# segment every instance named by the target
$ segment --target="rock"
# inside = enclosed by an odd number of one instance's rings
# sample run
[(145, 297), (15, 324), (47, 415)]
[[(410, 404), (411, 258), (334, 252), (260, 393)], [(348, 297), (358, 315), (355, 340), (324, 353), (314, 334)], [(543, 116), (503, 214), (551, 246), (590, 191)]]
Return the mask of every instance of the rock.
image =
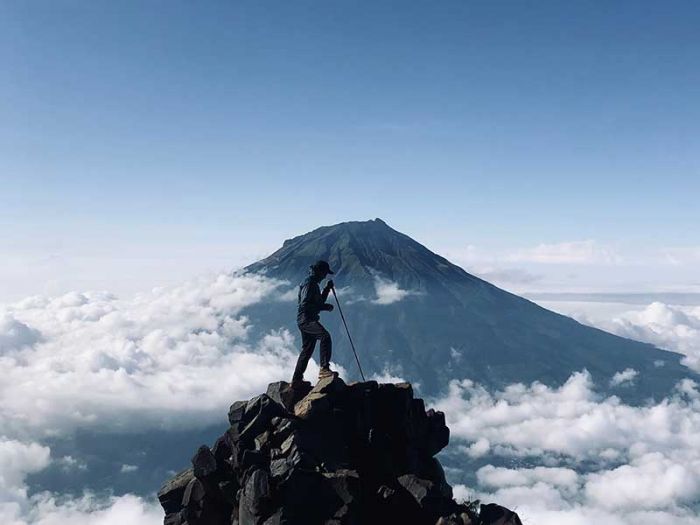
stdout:
[(190, 507), (198, 507), (204, 498), (205, 492), (203, 483), (198, 479), (192, 479), (188, 484), (184, 493), (182, 503), (183, 507), (187, 508)]
[(294, 410), (294, 414), (301, 419), (307, 419), (321, 415), (330, 410), (330, 403), (325, 394), (317, 393), (312, 392), (296, 404)]
[(255, 450), (261, 451), (267, 447), (269, 443), (271, 433), (269, 431), (265, 431), (254, 439)]
[(296, 428), (294, 422), (288, 418), (276, 417), (271, 421), (272, 429), (270, 439), (270, 447), (279, 447), (289, 436), (294, 430)]
[(289, 411), (293, 411), (295, 403), (308, 394), (311, 389), (311, 383), (305, 382), (293, 389), (289, 383), (282, 381), (279, 382), (271, 383), (268, 387), (266, 393), (269, 397)]
[(330, 486), (342, 503), (334, 512), (333, 517), (339, 523), (358, 523), (361, 516), (360, 501), (359, 502), (360, 493), (359, 489), (360, 487), (359, 476), (357, 472), (352, 470), (339, 470), (332, 473), (324, 473), (323, 476), (325, 480)]
[(205, 491), (204, 482), (194, 477), (188, 484), (183, 497), (182, 503), (183, 509), (181, 515), (187, 524), (193, 524), (202, 523), (205, 513)]
[(158, 499), (166, 513), (176, 513), (181, 509), (183, 496), (186, 488), (190, 481), (194, 478), (193, 469), (191, 468), (182, 471), (165, 483), (158, 492)]
[(470, 513), (466, 512), (460, 512), (458, 516), (461, 520), (461, 521), (460, 525), (476, 525), (476, 517), (470, 515)]
[(441, 516), (437, 521), (436, 525), (477, 525), (478, 517), (474, 515), (468, 510), (463, 511), (458, 511), (446, 516)]
[(283, 523), (282, 518), (282, 512), (280, 509), (264, 521), (263, 525), (280, 525)]
[(184, 519), (180, 512), (175, 513), (167, 514), (164, 519), (164, 525), (183, 525)]
[(221, 463), (230, 461), (230, 459), (233, 453), (233, 447), (228, 434), (226, 433), (217, 439), (214, 445), (211, 450), (214, 456), (217, 465)]
[(226, 502), (233, 506), (237, 504), (237, 494), (239, 487), (235, 480), (229, 480), (218, 483), (219, 490)]
[(300, 468), (291, 470), (288, 478), (279, 485), (279, 501), (283, 512), (282, 516), (284, 520), (289, 520), (293, 523), (306, 524), (324, 523), (332, 519), (336, 511), (343, 506), (343, 501), (338, 496), (320, 473)]
[(240, 498), (238, 519), (240, 525), (258, 525), (262, 523), (265, 512), (270, 502), (271, 493), (268, 473), (260, 468), (252, 471), (246, 482)]
[(380, 499), (388, 501), (395, 496), (396, 490), (392, 488), (385, 485), (381, 485), (377, 491), (377, 495)]
[(261, 467), (265, 465), (267, 457), (262, 451), (256, 450), (245, 450), (240, 464), (240, 468), (244, 471), (252, 467)]
[(433, 457), (428, 461), (427, 468), (425, 471), (429, 479), (433, 480), (437, 489), (443, 497), (451, 500), (453, 497), (453, 493), (452, 488), (447, 481), (445, 475), (444, 470), (439, 461)]
[(331, 406), (331, 399), (329, 396), (337, 395), (348, 387), (341, 378), (333, 374), (332, 376), (321, 379), (307, 395), (294, 406), (294, 413), (298, 418), (307, 419), (318, 416), (328, 411)]
[(311, 393), (334, 394), (343, 391), (347, 386), (343, 380), (339, 376), (334, 374), (334, 375), (321, 379), (318, 382), (311, 391)]
[(237, 425), (242, 420), (248, 401), (236, 401), (231, 405), (228, 416), (229, 422), (232, 427)]
[(214, 455), (207, 445), (202, 445), (197, 451), (191, 461), (193, 466), (193, 472), (194, 476), (200, 479), (204, 479), (213, 475), (217, 469), (217, 463)]
[(491, 503), (492, 504), (481, 505), (480, 508), (479, 517), (482, 525), (522, 525), (522, 522), (517, 514), (504, 507)]
[(286, 457), (284, 457), (275, 459), (270, 462), (270, 473), (273, 478), (281, 478), (285, 476), (289, 471), (292, 466), (288, 462)]
[(446, 509), (446, 498), (441, 495), (434, 482), (417, 477), (415, 474), (406, 474), (398, 478), (399, 483), (413, 498), (426, 515), (433, 521), (443, 514)]
[(410, 383), (380, 384), (373, 381), (347, 385), (336, 376), (319, 380), (313, 388), (309, 385), (294, 389), (285, 382), (271, 383), (266, 392), (248, 401), (236, 401), (229, 409), (229, 427), (211, 448), (201, 446), (192, 459), (193, 468), (180, 473), (161, 488), (158, 497), (165, 511), (165, 525), (387, 525), (521, 525), (517, 515), (497, 505), (482, 505), (482, 519), (477, 518), (466, 504), (456, 504), (439, 461), (434, 457), (450, 440), (443, 413), (425, 409), (424, 401), (415, 398)]
[(241, 421), (244, 425), (244, 429), (240, 431), (240, 440), (244, 442), (251, 442), (261, 433), (266, 430), (271, 421), (275, 417), (284, 415), (287, 413), (285, 409), (265, 394), (261, 395), (249, 401), (247, 405)]
[(446, 426), (444, 413), (435, 411), (431, 409), (427, 413), (428, 427), (427, 446), (430, 454), (435, 455), (448, 445), (450, 432), (448, 427)]

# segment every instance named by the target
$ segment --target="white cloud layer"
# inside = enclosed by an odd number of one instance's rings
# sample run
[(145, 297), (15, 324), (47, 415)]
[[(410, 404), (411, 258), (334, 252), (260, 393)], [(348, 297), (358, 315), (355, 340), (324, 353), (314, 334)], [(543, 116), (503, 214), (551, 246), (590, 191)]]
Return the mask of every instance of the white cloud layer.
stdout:
[(162, 512), (158, 504), (132, 495), (117, 497), (100, 497), (87, 493), (78, 498), (57, 496), (49, 492), (43, 492), (29, 496), (26, 477), (47, 467), (51, 461), (49, 448), (33, 442), (24, 442), (0, 437), (0, 522), (4, 525), (63, 525), (69, 523), (73, 525), (118, 525), (124, 523), (135, 525), (157, 525), (162, 523)]
[[(655, 405), (636, 407), (623, 404), (617, 397), (603, 397), (594, 391), (589, 373), (575, 373), (561, 388), (552, 388), (536, 383), (529, 386), (515, 384), (495, 394), (470, 381), (452, 381), (449, 395), (435, 404), (446, 413), (454, 445), (471, 457), (481, 457), (487, 453), (504, 458), (510, 464), (516, 461), (528, 462), (526, 468), (506, 468), (488, 464), (477, 471), (477, 486), (469, 488), (460, 485), (456, 491), (459, 496), (493, 501), (517, 509), (525, 523), (542, 525), (557, 524), (600, 523), (606, 525), (631, 525), (641, 523), (669, 523), (700, 524), (697, 505), (700, 498), (700, 393), (696, 384), (688, 379), (680, 383), (673, 396)], [(625, 377), (634, 375), (624, 370)]]
[[(280, 299), (285, 283), (258, 276), (223, 274), (197, 279), (174, 288), (158, 289), (125, 301), (107, 293), (68, 293), (55, 298), (35, 296), (0, 308), (0, 436), (0, 524), (5, 525), (122, 525), (154, 525), (162, 523), (163, 515), (158, 503), (132, 495), (109, 497), (88, 493), (76, 498), (44, 492), (29, 496), (26, 477), (47, 467), (52, 462), (64, 469), (85, 467), (69, 455), (52, 460), (49, 448), (36, 442), (47, 436), (67, 434), (82, 426), (102, 430), (141, 431), (148, 428), (190, 425), (195, 426), (223, 420), (230, 402), (257, 394), (271, 382), (290, 377), (297, 355), (293, 336), (286, 331), (271, 332), (259, 340), (250, 340), (251, 322), (241, 314), (242, 308), (266, 298)], [(120, 474), (133, 476), (137, 466), (124, 464)], [(309, 375), (317, 372), (316, 364), (310, 363)]]
[(374, 277), (374, 282), (376, 297), (372, 302), (376, 304), (385, 305), (392, 304), (402, 300), (408, 296), (418, 294), (418, 292), (409, 290), (401, 289), (397, 283), (375, 274)]
[[(254, 396), (270, 382), (289, 378), (297, 355), (293, 335), (285, 331), (271, 333), (260, 340), (250, 341), (250, 321), (239, 314), (242, 308), (266, 297), (276, 297), (283, 283), (259, 276), (223, 274), (192, 281), (174, 288), (156, 290), (126, 301), (105, 293), (70, 293), (55, 298), (33, 297), (0, 309), (0, 424), (5, 434), (28, 437), (66, 433), (79, 426), (93, 426), (108, 430), (189, 424), (193, 426), (222, 419), (232, 400)], [(309, 373), (314, 373), (316, 365), (310, 364)]]
[(684, 307), (667, 305), (659, 302), (654, 302), (641, 311), (630, 311), (615, 318), (610, 322), (599, 323), (605, 328), (619, 335), (651, 343), (662, 348), (680, 352), (686, 356), (682, 362), (700, 373), (700, 307)]
[[(0, 425), (5, 436), (0, 438), (0, 523), (12, 525), (50, 525), (62, 523), (109, 525), (126, 522), (141, 525), (162, 523), (159, 505), (132, 495), (105, 498), (89, 493), (74, 499), (48, 493), (28, 495), (26, 476), (47, 467), (52, 461), (67, 468), (72, 465), (70, 455), (51, 460), (49, 449), (38, 443), (44, 435), (64, 434), (83, 426), (116, 429), (206, 423), (222, 419), (231, 401), (256, 394), (270, 382), (290, 375), (297, 353), (291, 333), (275, 331), (258, 340), (250, 339), (251, 321), (241, 316), (241, 308), (266, 298), (280, 299), (286, 284), (259, 276), (219, 275), (123, 300), (106, 293), (70, 293), (55, 298), (33, 297), (0, 309)], [(681, 382), (673, 396), (654, 406), (634, 407), (596, 393), (587, 372), (573, 375), (562, 387), (512, 385), (501, 392), (488, 392), (470, 381), (452, 382), (449, 396), (436, 403), (447, 415), (453, 438), (452, 446), (471, 458), (503, 457), (511, 462), (528, 461), (526, 469), (488, 465), (477, 470), (475, 487), (456, 487), (457, 494), (476, 496), (513, 507), (530, 523), (627, 525), (649, 523), (700, 524), (695, 506), (700, 498), (700, 393), (691, 381)], [(700, 309), (674, 307), (656, 303), (643, 310), (627, 312), (608, 322), (608, 329), (685, 353), (690, 364), (699, 362)], [(376, 293), (389, 305), (411, 293), (385, 280)], [(635, 380), (638, 371), (626, 368), (610, 379), (621, 388)], [(131, 465), (123, 465), (123, 476), (134, 475)], [(399, 374), (386, 372), (381, 379), (397, 380)]]
[(573, 317), (583, 323), (598, 327), (621, 336), (650, 343), (662, 348), (686, 355), (682, 363), (700, 373), (700, 306), (678, 306), (654, 302), (642, 308), (631, 305), (615, 305), (591, 303), (558, 303), (554, 302), (546, 305)]

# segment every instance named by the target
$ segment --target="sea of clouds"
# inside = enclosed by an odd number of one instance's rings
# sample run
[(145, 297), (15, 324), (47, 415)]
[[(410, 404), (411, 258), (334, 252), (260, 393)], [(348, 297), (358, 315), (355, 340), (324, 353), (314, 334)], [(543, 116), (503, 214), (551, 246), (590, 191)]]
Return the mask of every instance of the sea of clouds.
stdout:
[(643, 308), (628, 308), (609, 319), (591, 314), (579, 316), (579, 321), (596, 326), (622, 336), (651, 343), (661, 348), (672, 350), (684, 354), (683, 364), (700, 372), (700, 306), (687, 306), (671, 305), (658, 302), (654, 302)]
[[(155, 501), (133, 495), (109, 496), (86, 493), (76, 496), (31, 491), (26, 479), (52, 464), (73, 461), (70, 457), (54, 457), (45, 439), (92, 427), (116, 432), (203, 425), (219, 419), (232, 400), (256, 395), (270, 382), (289, 376), (297, 355), (295, 335), (279, 329), (253, 341), (250, 335), (254, 321), (240, 314), (244, 307), (265, 300), (292, 301), (288, 283), (258, 276), (223, 274), (199, 278), (175, 287), (154, 290), (125, 301), (108, 293), (71, 293), (56, 297), (32, 297), (0, 308), (0, 523), (12, 525), (44, 525), (63, 523), (106, 525), (128, 522), (134, 525), (162, 523), (162, 513)], [(672, 396), (653, 406), (634, 407), (596, 393), (587, 372), (581, 370), (559, 389), (540, 385), (513, 385), (500, 392), (491, 392), (470, 381), (453, 381), (448, 396), (433, 403), (446, 412), (453, 436), (451, 447), (471, 458), (498, 456), (528, 460), (527, 469), (485, 465), (478, 470), (474, 487), (456, 486), (458, 496), (497, 501), (518, 510), (526, 523), (566, 524), (699, 523), (694, 506), (700, 497), (700, 396), (697, 385), (689, 381), (680, 382)], [(685, 353), (688, 366), (697, 366), (700, 311), (663, 305), (651, 305), (647, 309), (611, 318), (608, 329)], [(390, 284), (380, 281), (376, 302), (388, 304), (400, 299)], [(619, 387), (633, 383), (638, 371), (628, 369), (616, 375)], [(309, 375), (318, 370), (312, 362)]]
[(536, 383), (529, 385), (516, 384), (498, 392), (490, 392), (469, 380), (451, 382), (449, 395), (434, 404), (446, 414), (452, 437), (451, 446), (471, 458), (486, 456), (512, 459), (529, 465), (522, 468), (508, 468), (486, 465), (476, 471), (477, 485), (472, 487), (456, 486), (456, 494), (465, 498), (495, 501), (517, 510), (525, 522), (541, 525), (591, 523), (615, 525), (649, 523), (700, 523), (696, 508), (700, 495), (700, 393), (696, 384), (689, 380), (682, 381), (672, 396), (655, 405), (635, 407), (624, 404), (616, 397), (603, 397), (595, 391), (590, 375), (586, 371), (573, 374), (562, 387), (552, 388)]
[[(49, 448), (41, 444), (44, 438), (69, 434), (77, 429), (96, 428), (102, 431), (143, 431), (147, 429), (203, 425), (218, 419), (232, 400), (252, 397), (273, 381), (288, 376), (296, 359), (293, 336), (285, 331), (272, 332), (255, 341), (249, 339), (251, 321), (240, 314), (241, 308), (264, 299), (284, 300), (285, 283), (256, 276), (223, 274), (197, 279), (177, 287), (158, 289), (125, 301), (107, 293), (70, 293), (57, 297), (32, 297), (0, 308), (0, 454), (0, 523), (12, 525), (70, 523), (159, 523), (163, 520), (157, 504), (134, 496), (104, 498), (87, 493), (78, 499), (49, 493), (29, 495), (26, 477), (66, 457), (52, 457)], [(313, 362), (308, 372), (316, 372)]]

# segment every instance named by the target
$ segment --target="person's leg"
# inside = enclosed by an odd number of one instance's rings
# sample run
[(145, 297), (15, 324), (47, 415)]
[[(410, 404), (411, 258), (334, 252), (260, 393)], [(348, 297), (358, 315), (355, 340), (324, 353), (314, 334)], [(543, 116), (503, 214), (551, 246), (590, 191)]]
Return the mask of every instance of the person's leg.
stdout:
[(332, 340), (329, 332), (319, 323), (318, 324), (324, 330), (320, 338), (320, 368), (329, 368), (332, 352)]
[(304, 333), (320, 341), (320, 368), (328, 368), (329, 366), (332, 353), (332, 342), (330, 334), (321, 323), (317, 321), (311, 322), (303, 325), (303, 333)]
[(313, 353), (316, 341), (316, 337), (307, 333), (300, 327), (302, 342), (302, 349), (299, 355), (292, 380), (293, 383), (303, 381), (303, 376), (309, 360)]

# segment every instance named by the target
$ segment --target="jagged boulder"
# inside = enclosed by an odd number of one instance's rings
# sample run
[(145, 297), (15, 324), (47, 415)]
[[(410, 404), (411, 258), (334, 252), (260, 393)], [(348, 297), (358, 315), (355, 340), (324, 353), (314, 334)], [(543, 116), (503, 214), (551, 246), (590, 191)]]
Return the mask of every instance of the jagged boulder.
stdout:
[(293, 388), (286, 382), (271, 383), (266, 392), (250, 400), (233, 402), (228, 413), (230, 427), (210, 448), (203, 444), (192, 457), (192, 468), (180, 473), (162, 487), (157, 495), (166, 513), (164, 524), (173, 525), (364, 525), (396, 523), (406, 525), (520, 525), (517, 515), (497, 505), (483, 505), (479, 517), (467, 505), (456, 503), (439, 461), (434, 457), (450, 440), (443, 413), (425, 409), (423, 401), (414, 398), (411, 384), (379, 384), (373, 381), (347, 384), (334, 375), (319, 381), (315, 386), (305, 383)]
[(491, 503), (493, 504), (481, 505), (479, 515), (483, 525), (523, 525), (518, 515), (505, 507)]
[(188, 468), (166, 482), (158, 493), (158, 499), (167, 514), (179, 512), (182, 507), (183, 497), (188, 484), (194, 478), (193, 469)]

